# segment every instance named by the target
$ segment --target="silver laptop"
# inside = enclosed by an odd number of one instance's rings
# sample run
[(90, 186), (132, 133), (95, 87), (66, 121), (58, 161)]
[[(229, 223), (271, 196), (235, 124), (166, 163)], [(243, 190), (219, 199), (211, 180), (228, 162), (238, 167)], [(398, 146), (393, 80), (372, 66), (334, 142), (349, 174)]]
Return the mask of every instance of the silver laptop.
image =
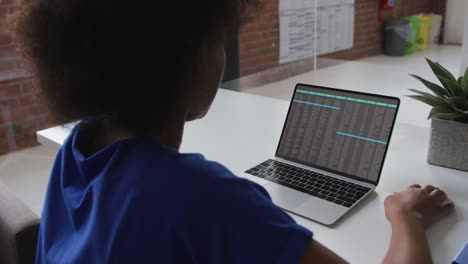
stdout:
[(326, 225), (332, 225), (375, 189), (379, 181), (400, 103), (398, 98), (302, 84), (297, 83), (274, 160), (270, 159), (246, 171), (249, 176), (262, 181), (268, 181), (264, 186), (270, 195), (274, 203), (286, 210)]

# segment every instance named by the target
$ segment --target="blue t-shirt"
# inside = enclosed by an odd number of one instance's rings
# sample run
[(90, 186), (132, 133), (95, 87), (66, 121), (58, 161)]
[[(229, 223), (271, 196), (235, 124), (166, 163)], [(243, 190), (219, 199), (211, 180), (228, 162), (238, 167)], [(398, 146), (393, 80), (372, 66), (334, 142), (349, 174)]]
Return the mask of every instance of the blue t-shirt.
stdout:
[(41, 223), (36, 263), (195, 263), (298, 263), (312, 237), (312, 233), (298, 224), (272, 202), (268, 194), (261, 186), (236, 176), (224, 167), (214, 162), (208, 161), (198, 154), (181, 154), (149, 139), (130, 139), (115, 143), (88, 157), (82, 154), (89, 144), (92, 130), (82, 123), (75, 128), (58, 153), (51, 175)]

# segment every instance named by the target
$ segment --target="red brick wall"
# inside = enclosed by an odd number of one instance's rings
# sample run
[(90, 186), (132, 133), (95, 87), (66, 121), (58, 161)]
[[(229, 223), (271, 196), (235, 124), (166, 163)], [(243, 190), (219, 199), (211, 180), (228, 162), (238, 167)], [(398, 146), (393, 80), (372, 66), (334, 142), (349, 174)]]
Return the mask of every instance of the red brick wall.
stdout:
[[(278, 6), (279, 0), (265, 0), (265, 5), (263, 10), (256, 14), (255, 18), (242, 29), (240, 33), (239, 43), (240, 49), (240, 68), (241, 76), (245, 76), (253, 73), (259, 72), (279, 66), (279, 29)], [(380, 54), (382, 51), (382, 27), (379, 21), (379, 0), (356, 0), (355, 28), (354, 45), (352, 49), (324, 56), (323, 57), (347, 60), (356, 59)], [(396, 0), (396, 5), (393, 11), (385, 13), (385, 18), (398, 17), (420, 13), (435, 12), (441, 14), (445, 13), (446, 0)], [(280, 65), (291, 72), (291, 68), (297, 69), (297, 74), (306, 70), (299, 67), (291, 67), (291, 65)], [(297, 64), (302, 62), (293, 62), (289, 64)]]
[(243, 27), (240, 32), (239, 37), (240, 75), (243, 76), (277, 66), (279, 61), (279, 0), (264, 0), (262, 9), (259, 13), (254, 15), (254, 19)]
[(37, 144), (35, 133), (38, 130), (46, 128), (52, 124), (49, 112), (47, 110), (44, 103), (40, 101), (38, 96), (33, 87), (32, 81), (28, 74), (20, 69), (14, 44), (7, 30), (7, 18), (10, 13), (14, 11), (13, 0), (0, 0), (0, 155), (13, 151), (32, 146)]
[(14, 11), (13, 0), (0, 0), (0, 72), (11, 71), (9, 70), (17, 69), (17, 64), (16, 55), (14, 47), (11, 36), (7, 33), (7, 18), (10, 13)]
[(0, 82), (0, 155), (9, 152), (36, 145), (37, 143), (35, 133), (36, 131), (52, 125), (50, 115), (46, 108), (37, 95), (33, 86), (32, 81), (29, 78)]

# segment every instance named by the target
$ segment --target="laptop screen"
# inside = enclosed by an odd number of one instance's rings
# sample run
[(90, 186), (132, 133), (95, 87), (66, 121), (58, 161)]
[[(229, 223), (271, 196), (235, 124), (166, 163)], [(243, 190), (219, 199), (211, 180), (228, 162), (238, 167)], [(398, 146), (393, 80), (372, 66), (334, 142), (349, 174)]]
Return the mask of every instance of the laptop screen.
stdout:
[(377, 184), (380, 176), (400, 102), (398, 98), (395, 98), (328, 88), (297, 84), (277, 151), (277, 157), (292, 161), (355, 179)]

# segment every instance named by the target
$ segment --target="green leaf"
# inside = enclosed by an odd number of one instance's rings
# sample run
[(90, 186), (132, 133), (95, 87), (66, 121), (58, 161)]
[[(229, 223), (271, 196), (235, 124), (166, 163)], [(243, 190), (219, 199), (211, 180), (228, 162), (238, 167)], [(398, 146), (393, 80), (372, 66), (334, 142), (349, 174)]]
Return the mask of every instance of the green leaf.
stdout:
[(447, 101), (451, 104), (452, 108), (454, 111), (455, 112), (465, 115), (468, 117), (468, 100), (464, 97), (454, 97), (452, 98), (448, 98)]
[(456, 112), (464, 115), (468, 117), (468, 111), (460, 110), (462, 109), (455, 108), (455, 110)]
[(436, 100), (436, 98), (441, 98), (434, 95), (430, 94), (426, 92), (421, 91), (414, 89), (410, 89), (408, 90), (423, 96), (429, 98)]
[(463, 84), (463, 77), (459, 77), (457, 81), (458, 84), (462, 87), (464, 86), (462, 86)]
[(442, 97), (430, 94), (430, 93), (425, 92), (414, 89), (408, 89), (411, 91), (425, 97), (426, 98), (432, 102), (434, 102), (432, 103), (441, 107), (450, 107), (450, 102), (449, 102), (445, 99)]
[(468, 109), (468, 100), (463, 96), (459, 96), (457, 97), (453, 97), (445, 99), (452, 105), (452, 107), (456, 110), (467, 111)]
[(457, 81), (456, 79), (448, 70), (438, 63), (436, 63), (426, 58), (426, 60), (429, 64), (432, 70), (435, 74), (435, 75), (439, 75), (443, 77), (453, 81)]
[(428, 117), (428, 119), (429, 119), (433, 118), (436, 114), (443, 113), (453, 113), (453, 110), (450, 109), (445, 107), (433, 107)]
[(464, 92), (465, 97), (468, 98), (468, 66), (465, 71), (464, 78), (463, 76), (462, 88)]
[(430, 96), (422, 95), (409, 95), (408, 97), (412, 98), (413, 99), (424, 103), (429, 105), (433, 107), (450, 107), (450, 106), (443, 98), (437, 97), (433, 95), (415, 90), (413, 90), (420, 94), (426, 94)]
[(441, 96), (448, 95), (449, 95), (447, 91), (442, 87), (441, 86), (426, 80), (416, 75), (410, 74), (413, 77), (417, 79), (421, 82), (429, 89), (437, 95)]
[[(432, 70), (442, 84), (444, 84), (442, 79), (440, 78), (442, 77), (444, 78), (452, 81), (455, 82), (457, 81), (454, 76), (443, 67), (441, 65), (434, 62), (427, 58), (426, 59)], [(449, 94), (451, 94), (451, 96), (456, 96), (454, 95), (452, 90), (448, 90)], [(447, 87), (443, 86), (447, 89)]]
[(437, 76), (443, 85), (451, 95), (453, 97), (460, 96), (464, 96), (464, 93), (461, 87), (457, 82), (450, 79), (448, 79), (442, 76), (439, 75)]
[(447, 69), (437, 62), (436, 63), (436, 64), (449, 78), (450, 79), (454, 81), (456, 81), (457, 80), (455, 76), (449, 71)]

